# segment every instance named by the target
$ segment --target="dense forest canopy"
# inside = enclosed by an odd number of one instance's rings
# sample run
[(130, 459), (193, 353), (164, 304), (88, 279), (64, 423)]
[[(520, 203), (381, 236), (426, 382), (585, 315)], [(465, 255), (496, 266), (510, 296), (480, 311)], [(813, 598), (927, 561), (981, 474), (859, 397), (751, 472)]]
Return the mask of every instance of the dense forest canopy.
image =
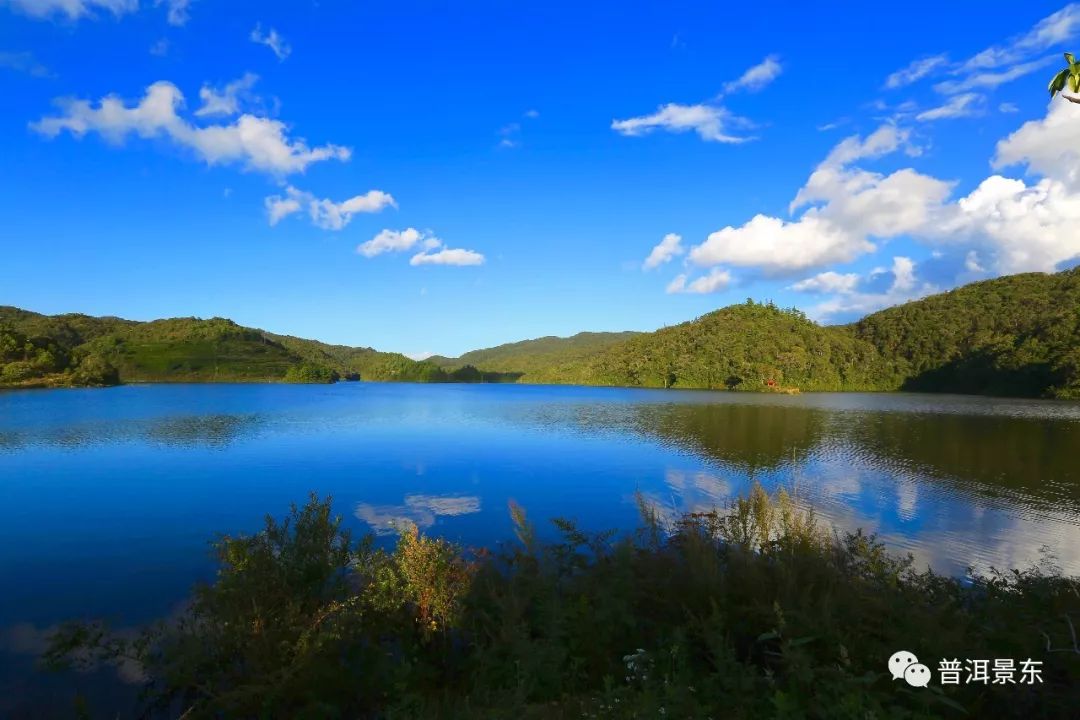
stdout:
[(369, 348), (334, 345), (244, 327), (225, 319), (181, 318), (143, 322), (75, 314), (47, 316), (10, 307), (0, 307), (0, 386), (108, 385), (120, 382), (249, 381), (330, 382), (338, 379), (425, 382), (520, 382), (773, 391), (908, 390), (1067, 398), (1080, 398), (1080, 272), (1079, 268), (1054, 274), (1030, 273), (987, 280), (878, 312), (847, 326), (821, 326), (799, 311), (751, 301), (717, 310), (690, 321), (648, 333), (581, 333), (569, 338), (548, 337), (473, 351), (458, 358), (435, 357), (422, 361)]

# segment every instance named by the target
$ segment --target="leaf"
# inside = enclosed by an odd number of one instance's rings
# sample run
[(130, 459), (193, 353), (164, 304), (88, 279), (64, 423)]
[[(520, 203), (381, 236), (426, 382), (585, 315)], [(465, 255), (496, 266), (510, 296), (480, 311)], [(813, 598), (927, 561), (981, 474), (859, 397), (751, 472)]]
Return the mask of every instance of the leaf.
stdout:
[(1075, 65), (1075, 58), (1073, 54), (1069, 52), (1065, 52), (1064, 57), (1069, 65)]
[(1067, 68), (1060, 71), (1053, 77), (1048, 86), (1048, 89), (1052, 97), (1058, 92), (1063, 90), (1069, 74), (1069, 69)]
[(1080, 92), (1080, 74), (1071, 74), (1069, 77), (1070, 86), (1073, 92)]

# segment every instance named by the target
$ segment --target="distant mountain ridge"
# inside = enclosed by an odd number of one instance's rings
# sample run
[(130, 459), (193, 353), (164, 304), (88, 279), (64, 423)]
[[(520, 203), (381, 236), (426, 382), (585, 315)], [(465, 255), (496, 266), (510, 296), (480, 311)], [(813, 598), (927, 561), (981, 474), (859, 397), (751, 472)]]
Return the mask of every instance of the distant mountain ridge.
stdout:
[(11, 307), (0, 307), (0, 386), (104, 385), (125, 382), (292, 381), (321, 383), (339, 378), (423, 382), (518, 382), (775, 391), (912, 390), (1080, 399), (1080, 268), (1052, 274), (1030, 273), (982, 281), (872, 314), (845, 326), (819, 326), (799, 311), (751, 301), (713, 311), (693, 320), (652, 332), (582, 333), (567, 338), (545, 337), (471, 351), (458, 358), (434, 357), (418, 362), (398, 353), (329, 344), (242, 327), (227, 319), (182, 318), (144, 322), (76, 314), (47, 316)]

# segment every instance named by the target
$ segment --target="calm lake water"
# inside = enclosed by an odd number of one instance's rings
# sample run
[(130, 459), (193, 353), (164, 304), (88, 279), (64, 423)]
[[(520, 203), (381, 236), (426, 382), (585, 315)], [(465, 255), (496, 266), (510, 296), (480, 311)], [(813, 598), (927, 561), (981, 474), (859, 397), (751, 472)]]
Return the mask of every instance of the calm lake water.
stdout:
[[(394, 523), (409, 520), (424, 529), (468, 544), (490, 544), (513, 537), (506, 501), (517, 500), (539, 526), (546, 517), (567, 516), (589, 529), (630, 528), (637, 522), (636, 491), (670, 513), (721, 507), (753, 482), (796, 489), (799, 499), (841, 530), (864, 528), (938, 571), (959, 574), (967, 568), (1026, 566), (1049, 559), (1071, 574), (1080, 572), (1080, 404), (931, 395), (813, 394), (798, 396), (510, 385), (425, 385), (346, 383), (329, 386), (257, 385), (161, 385), (82, 390), (0, 392), (0, 716), (40, 716), (30, 710), (62, 682), (32, 676), (32, 661), (50, 628), (63, 619), (105, 617), (121, 628), (174, 614), (193, 582), (213, 576), (206, 543), (217, 533), (258, 530), (266, 513), (280, 515), (312, 491), (333, 496), (336, 509), (356, 532), (375, 532), (391, 543)], [(75, 679), (93, 696), (96, 678)]]

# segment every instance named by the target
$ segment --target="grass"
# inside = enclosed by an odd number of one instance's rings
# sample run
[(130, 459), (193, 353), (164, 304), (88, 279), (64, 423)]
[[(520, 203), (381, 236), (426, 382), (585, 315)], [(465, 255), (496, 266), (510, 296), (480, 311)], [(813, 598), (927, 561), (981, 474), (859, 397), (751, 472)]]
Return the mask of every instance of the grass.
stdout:
[[(1073, 624), (1080, 619), (1080, 582), (1045, 567), (960, 579), (915, 570), (910, 559), (892, 555), (870, 535), (830, 533), (782, 491), (770, 496), (758, 486), (723, 511), (686, 515), (668, 526), (642, 502), (642, 527), (627, 535), (584, 533), (568, 520), (556, 520), (561, 540), (541, 544), (523, 509), (511, 505), (518, 541), (493, 550), (468, 550), (407, 528), (392, 553), (376, 549), (370, 537), (356, 542), (331, 514), (330, 501), (313, 498), (281, 521), (268, 517), (262, 533), (221, 539), (213, 545), (221, 569), (214, 583), (197, 587), (186, 612), (177, 620), (148, 628), (135, 639), (113, 635), (101, 624), (71, 624), (56, 634), (46, 658), (52, 667), (132, 662), (145, 673), (144, 708), (148, 716), (199, 718), (889, 718), (1073, 717), (1080, 704), (1080, 656)], [(1035, 685), (937, 684), (938, 662), (955, 658), (1040, 660), (1042, 682)], [(891, 678), (886, 662), (899, 649), (913, 652), (934, 671), (934, 685), (918, 689)]]

